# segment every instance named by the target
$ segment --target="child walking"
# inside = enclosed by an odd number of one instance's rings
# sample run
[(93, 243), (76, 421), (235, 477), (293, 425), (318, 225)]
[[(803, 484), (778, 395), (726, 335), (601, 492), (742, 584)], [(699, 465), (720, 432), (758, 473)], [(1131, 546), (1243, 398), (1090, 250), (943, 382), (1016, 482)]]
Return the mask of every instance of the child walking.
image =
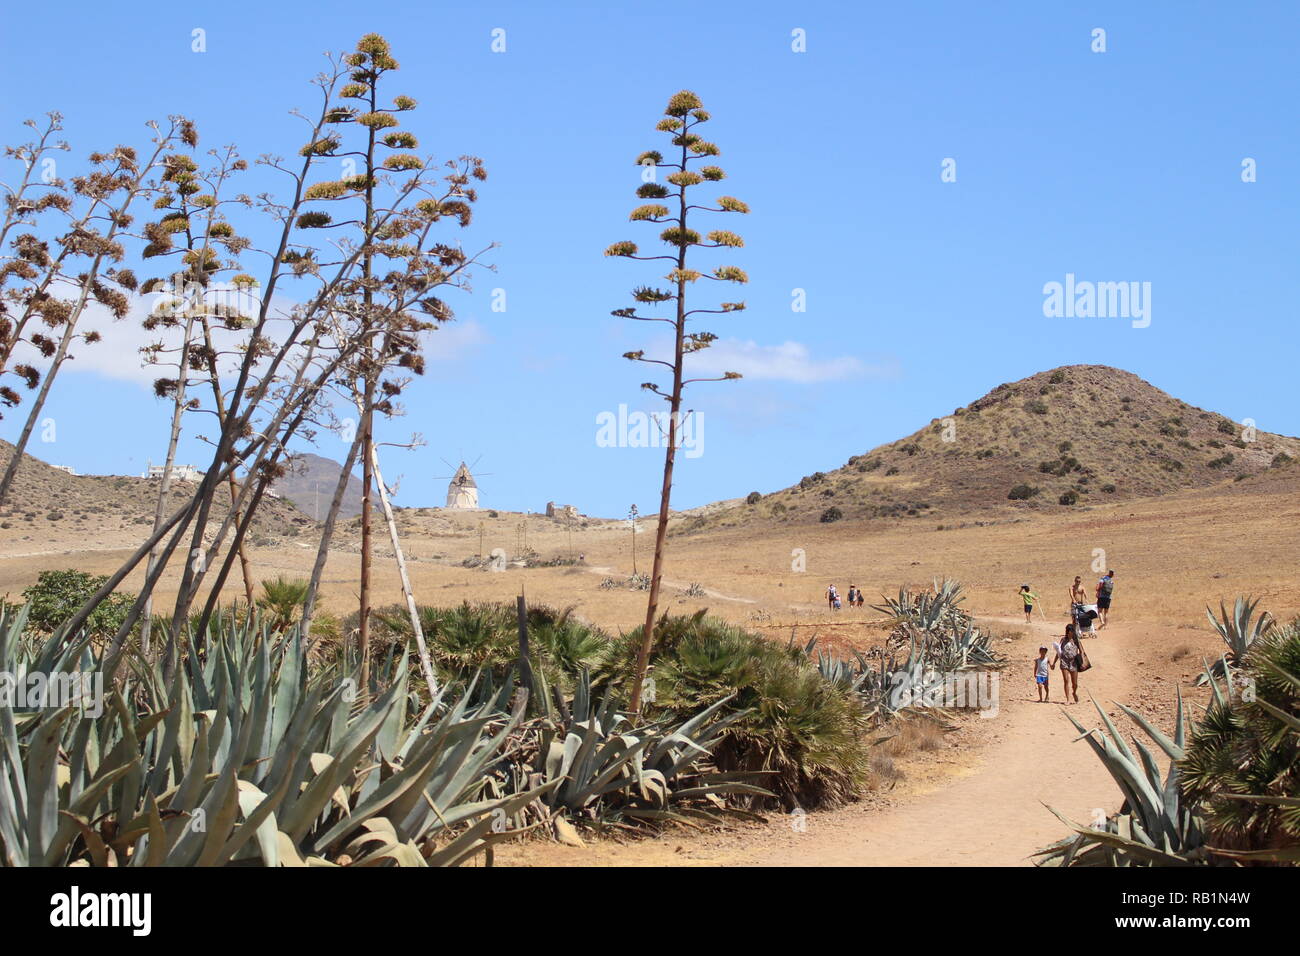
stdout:
[(1049, 669), (1052, 666), (1047, 659), (1048, 647), (1041, 644), (1034, 666), (1035, 679), (1037, 685), (1039, 702), (1046, 702), (1050, 700), (1050, 686), (1048, 681)]
[(1026, 624), (1031, 622), (1034, 603), (1038, 599), (1038, 595), (1030, 590), (1029, 584), (1023, 584), (1018, 594), (1022, 601)]

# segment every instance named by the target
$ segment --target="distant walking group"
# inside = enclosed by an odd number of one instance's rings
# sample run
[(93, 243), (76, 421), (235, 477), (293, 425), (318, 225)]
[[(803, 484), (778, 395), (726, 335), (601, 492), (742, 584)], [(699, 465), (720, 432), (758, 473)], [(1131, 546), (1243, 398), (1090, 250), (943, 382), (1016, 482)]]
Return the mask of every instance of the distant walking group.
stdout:
[[(837, 611), (841, 610), (844, 602), (840, 598), (837, 588), (834, 584), (830, 584), (827, 590), (828, 608)], [(851, 585), (846, 600), (849, 607), (864, 607), (864, 596), (861, 590), (856, 588), (856, 585)]]
[[(1062, 674), (1066, 702), (1078, 702), (1078, 674), (1091, 668), (1091, 664), (1079, 641), (1082, 636), (1097, 637), (1096, 631), (1106, 627), (1113, 596), (1115, 571), (1109, 569), (1097, 583), (1094, 603), (1088, 602), (1081, 576), (1076, 576), (1069, 590), (1069, 614), (1071, 621), (1066, 627), (1062, 640), (1051, 645), (1055, 657), (1048, 662), (1048, 645), (1042, 644), (1034, 661), (1034, 674), (1039, 703), (1050, 701), (1049, 672), (1059, 666)], [(1038, 596), (1026, 583), (1016, 594), (1021, 601), (1026, 622), (1030, 622)], [(1100, 620), (1095, 630), (1093, 620)]]

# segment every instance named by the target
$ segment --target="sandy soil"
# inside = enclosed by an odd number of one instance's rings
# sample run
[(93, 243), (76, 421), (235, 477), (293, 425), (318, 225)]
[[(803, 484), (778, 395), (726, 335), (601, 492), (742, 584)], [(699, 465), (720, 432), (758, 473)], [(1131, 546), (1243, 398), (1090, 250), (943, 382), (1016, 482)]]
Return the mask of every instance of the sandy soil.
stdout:
[[(1096, 807), (1115, 810), (1118, 791), (1062, 713), (1064, 704), (1036, 704), (1028, 666), (1040, 639), (1064, 630), (1067, 587), (1076, 573), (1091, 587), (1097, 565), (1118, 569), (1113, 625), (1087, 647), (1096, 665), (1080, 683), (1113, 713), (1118, 699), (1167, 726), (1177, 685), (1195, 702), (1204, 696), (1190, 685), (1205, 658), (1217, 657), (1222, 645), (1205, 620), (1204, 605), (1251, 592), (1279, 619), (1300, 613), (1300, 588), (1293, 563), (1300, 550), (1300, 499), (1291, 488), (1238, 494), (1229, 486), (1053, 516), (1009, 516), (955, 530), (939, 530), (925, 519), (822, 525), (769, 525), (670, 538), (665, 609), (685, 613), (701, 608), (783, 639), (816, 635), (823, 645), (854, 647), (872, 642), (875, 611), (828, 612), (823, 597), (827, 583), (860, 586), (870, 597), (948, 575), (969, 586), (969, 608), (993, 626), (1011, 663), (1002, 684), (1002, 711), (993, 719), (965, 718), (940, 751), (912, 755), (899, 763), (905, 777), (895, 788), (838, 811), (811, 813), (802, 833), (784, 816), (719, 832), (672, 831), (658, 839), (570, 848), (536, 841), (499, 850), (496, 862), (511, 865), (810, 865), (1023, 864), (1030, 853), (1066, 833), (1042, 803), (1084, 822)], [(533, 602), (575, 607), (578, 614), (612, 630), (633, 627), (644, 613), (645, 592), (601, 585), (607, 578), (621, 584), (632, 571), (631, 536), (625, 523), (593, 520), (573, 527), (535, 515), (402, 511), (403, 538), (419, 600), (428, 604), (511, 599), (523, 589)], [(102, 574), (115, 569), (132, 543), (116, 532), (89, 530), (34, 540), (0, 531), (0, 593), (15, 596), (44, 568), (76, 567)], [(348, 529), (330, 559), (323, 590), (324, 607), (341, 615), (356, 606), (356, 539)], [(252, 550), (258, 579), (282, 573), (306, 577), (315, 553), (305, 536)], [(500, 574), (461, 566), (464, 559), (497, 548), (518, 555), (526, 546), (544, 556), (583, 555), (578, 567), (510, 568)], [(376, 549), (376, 604), (401, 600), (398, 581), (382, 537)], [(1049, 623), (1013, 618), (1018, 585), (1030, 582), (1042, 597)], [(652, 526), (646, 521), (637, 540), (637, 568), (648, 570)], [(1086, 698), (1069, 708), (1086, 724), (1098, 719)], [(681, 593), (692, 582), (707, 589), (701, 598)], [(176, 577), (169, 571), (160, 596), (165, 601)], [(791, 567), (798, 548), (807, 570)]]
[[(1048, 803), (1072, 819), (1087, 823), (1097, 807), (1113, 813), (1117, 801), (1113, 781), (1063, 714), (1067, 709), (1088, 728), (1101, 724), (1088, 696), (1092, 694), (1121, 726), (1127, 721), (1111, 701), (1132, 699), (1136, 675), (1127, 664), (1133, 644), (1145, 636), (1139, 627), (1116, 625), (1085, 645), (1094, 667), (1080, 677), (1080, 704), (1064, 702), (1060, 673), (1051, 673), (1052, 702), (1038, 703), (1028, 660), (1018, 660), (1004, 673), (997, 716), (969, 719), (958, 733), (963, 740), (939, 755), (913, 755), (906, 772), (918, 777), (887, 798), (805, 817), (776, 813), (765, 824), (703, 834), (680, 831), (663, 838), (616, 844), (606, 840), (581, 848), (534, 842), (497, 851), (496, 865), (531, 866), (597, 865), (858, 866), (1028, 866), (1030, 854), (1066, 834), (1061, 824), (1043, 805)], [(1051, 642), (1058, 630), (1056, 623), (1034, 622), (1023, 646), (1028, 653), (1036, 640)]]

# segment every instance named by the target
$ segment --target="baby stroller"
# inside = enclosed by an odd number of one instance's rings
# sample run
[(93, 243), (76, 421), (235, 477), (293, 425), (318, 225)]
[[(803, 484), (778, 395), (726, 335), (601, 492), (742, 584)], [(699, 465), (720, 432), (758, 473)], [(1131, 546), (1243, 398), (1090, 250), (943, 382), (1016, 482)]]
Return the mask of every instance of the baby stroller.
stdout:
[(1097, 636), (1093, 626), (1093, 621), (1099, 616), (1096, 604), (1073, 603), (1071, 609), (1072, 618), (1075, 625), (1076, 633), (1080, 638)]

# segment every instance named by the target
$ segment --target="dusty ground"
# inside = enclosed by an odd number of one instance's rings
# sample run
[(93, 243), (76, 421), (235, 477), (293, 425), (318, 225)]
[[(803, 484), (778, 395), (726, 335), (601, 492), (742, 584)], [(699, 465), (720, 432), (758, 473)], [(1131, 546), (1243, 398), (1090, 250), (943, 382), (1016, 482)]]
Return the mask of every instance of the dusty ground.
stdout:
[[(904, 763), (904, 779), (891, 791), (836, 811), (807, 815), (769, 814), (768, 823), (703, 834), (679, 832), (662, 839), (576, 848), (543, 842), (511, 847), (497, 853), (497, 865), (593, 865), (898, 866), (1025, 865), (1033, 852), (1061, 837), (1065, 830), (1043, 804), (1050, 804), (1070, 818), (1087, 823), (1096, 809), (1115, 810), (1115, 784), (1094, 756), (1062, 713), (1067, 708), (1087, 727), (1100, 723), (1087, 695), (1092, 693), (1121, 725), (1126, 720), (1110, 700), (1132, 701), (1136, 673), (1121, 663), (1142, 630), (1138, 625), (1115, 626), (1085, 645), (1094, 667), (1080, 678), (1080, 703), (1064, 703), (1060, 675), (1051, 674), (1053, 702), (1037, 703), (1028, 663), (1019, 659), (1004, 673), (997, 715), (964, 719), (944, 750), (914, 755)], [(1023, 659), (1036, 640), (1054, 634), (1056, 626), (1037, 623), (1015, 649)]]
[[(1033, 703), (1029, 664), (1039, 639), (1058, 635), (1064, 626), (1067, 587), (1076, 573), (1091, 587), (1101, 566), (1117, 569), (1113, 626), (1086, 647), (1097, 665), (1080, 683), (1110, 710), (1119, 699), (1168, 724), (1176, 685), (1195, 701), (1203, 696), (1189, 687), (1203, 657), (1216, 657), (1221, 645), (1205, 620), (1204, 605), (1250, 592), (1280, 619), (1300, 613), (1294, 558), (1300, 553), (1300, 497), (1289, 483), (1273, 488), (1238, 490), (1230, 485), (1071, 513), (939, 531), (918, 520), (738, 529), (671, 538), (667, 600), (675, 611), (706, 608), (725, 618), (769, 631), (776, 639), (817, 635), (825, 644), (856, 645), (866, 641), (872, 610), (828, 612), (822, 594), (833, 581), (844, 594), (852, 583), (874, 596), (947, 574), (968, 584), (970, 608), (1012, 639), (1001, 647), (1013, 662), (1003, 678), (1001, 713), (993, 719), (966, 718), (940, 749), (907, 757), (897, 786), (847, 808), (808, 816), (806, 832), (796, 832), (784, 816), (718, 833), (673, 832), (657, 840), (568, 848), (538, 842), (504, 849), (496, 859), (507, 864), (1022, 864), (1029, 853), (1065, 833), (1042, 802), (1084, 821), (1096, 806), (1115, 810), (1115, 788), (1055, 704)], [(600, 586), (607, 577), (622, 583), (633, 569), (626, 523), (593, 521), (572, 527), (537, 516), (403, 512), (404, 538), (419, 599), (425, 603), (510, 599), (524, 588), (530, 601), (576, 607), (579, 614), (611, 629), (633, 627), (644, 612), (645, 592)], [(0, 594), (15, 596), (43, 569), (70, 567), (107, 574), (125, 554), (121, 531), (54, 531), (38, 542), (0, 530)], [(323, 601), (340, 615), (354, 606), (357, 553), (350, 528), (328, 565)], [(315, 554), (303, 538), (252, 551), (258, 578), (283, 573), (305, 577)], [(545, 557), (583, 555), (580, 566), (490, 571), (460, 567), (462, 560), (498, 548), (515, 557), (530, 548)], [(1014, 597), (1020, 583), (1030, 583), (1043, 597), (1047, 617), (1026, 630)], [(391, 560), (375, 560), (379, 603), (401, 599)], [(647, 571), (652, 527), (647, 521), (637, 537), (637, 569)], [(1071, 709), (1085, 723), (1097, 720), (1086, 697)], [(679, 591), (696, 581), (708, 590), (704, 597), (687, 597)], [(800, 548), (806, 571), (791, 569)]]

